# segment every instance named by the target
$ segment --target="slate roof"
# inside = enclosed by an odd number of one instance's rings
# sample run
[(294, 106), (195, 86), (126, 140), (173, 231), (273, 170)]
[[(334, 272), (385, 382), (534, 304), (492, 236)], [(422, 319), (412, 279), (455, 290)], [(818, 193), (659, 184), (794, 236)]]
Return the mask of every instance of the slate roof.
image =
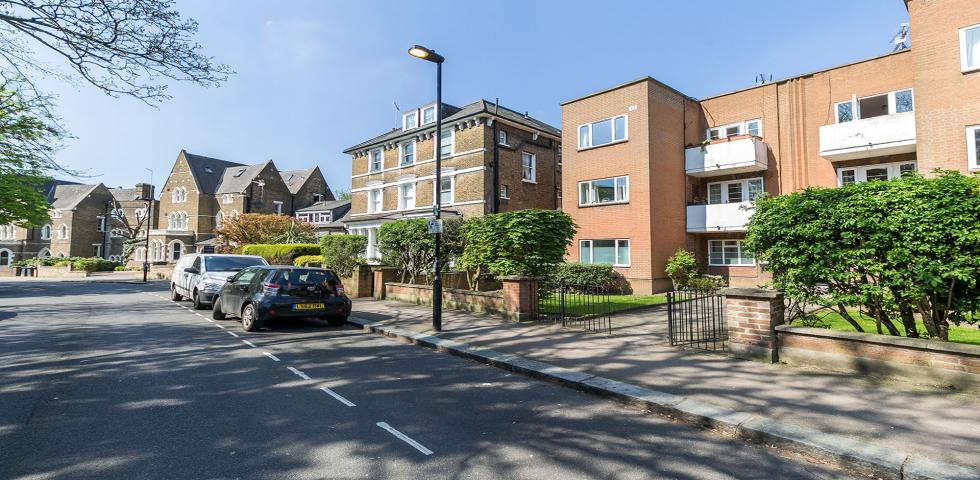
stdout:
[(59, 210), (70, 210), (74, 208), (83, 200), (97, 188), (102, 184), (89, 185), (73, 184), (54, 185), (53, 191), (50, 195), (51, 201), (51, 208)]
[(317, 167), (302, 170), (280, 171), (280, 174), (287, 186), (291, 194), (296, 195), (312, 174)]
[(332, 210), (350, 205), (351, 201), (349, 200), (335, 200), (331, 201), (323, 201), (317, 202), (309, 206), (295, 210), (297, 213), (302, 212), (321, 211)]
[(216, 194), (235, 193), (239, 193), (244, 192), (255, 178), (271, 161), (271, 160), (264, 163), (252, 165), (242, 165), (230, 167), (223, 172), (221, 180), (215, 192)]
[(79, 183), (75, 182), (60, 180), (51, 180), (44, 182), (41, 188), (47, 199), (49, 204), (54, 203), (55, 193), (56, 187), (62, 185), (80, 185)]
[[(527, 127), (534, 130), (538, 130), (557, 137), (561, 137), (561, 130), (546, 123), (513, 110), (486, 100), (481, 99), (459, 108), (444, 104), (444, 111), (447, 115), (442, 122), (447, 125), (460, 120), (483, 113), (490, 114)], [(398, 139), (410, 137), (422, 131), (426, 131), (434, 128), (434, 124), (430, 123), (424, 126), (409, 130), (395, 129), (344, 150), (345, 154), (350, 154), (357, 150)]]
[(245, 166), (241, 164), (199, 155), (189, 153), (183, 150), (182, 152), (190, 167), (191, 172), (198, 184), (201, 193), (208, 194), (213, 194), (217, 192), (218, 187), (221, 183), (224, 172), (227, 168)]
[(142, 200), (140, 197), (142, 192), (136, 188), (109, 188), (109, 191), (117, 202), (124, 202)]

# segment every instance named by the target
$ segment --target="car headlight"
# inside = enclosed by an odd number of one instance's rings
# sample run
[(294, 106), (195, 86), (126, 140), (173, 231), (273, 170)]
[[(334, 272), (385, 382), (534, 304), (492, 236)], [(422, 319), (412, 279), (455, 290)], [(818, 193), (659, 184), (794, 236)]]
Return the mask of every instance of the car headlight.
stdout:
[(217, 280), (211, 279), (200, 281), (199, 285), (199, 289), (203, 291), (215, 291), (219, 290), (223, 282)]

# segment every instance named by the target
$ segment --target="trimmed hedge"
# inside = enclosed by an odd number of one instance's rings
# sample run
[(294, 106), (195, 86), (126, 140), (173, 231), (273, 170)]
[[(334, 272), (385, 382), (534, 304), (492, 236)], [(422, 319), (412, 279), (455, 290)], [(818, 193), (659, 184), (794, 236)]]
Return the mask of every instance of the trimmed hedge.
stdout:
[(314, 266), (318, 267), (322, 266), (324, 262), (322, 255), (302, 255), (295, 258), (293, 264), (296, 266)]
[(340, 276), (344, 278), (350, 277), (357, 266), (366, 262), (365, 257), (368, 238), (363, 235), (325, 235), (320, 238), (321, 256), (321, 263), (335, 271)]
[(72, 270), (83, 270), (89, 272), (95, 272), (114, 271), (117, 266), (121, 266), (119, 262), (111, 261), (99, 258), (82, 258), (71, 261)]
[(616, 276), (612, 265), (606, 264), (560, 263), (556, 268), (554, 272), (551, 276), (552, 280), (566, 284), (608, 286)]
[(255, 255), (263, 257), (266, 261), (273, 265), (292, 265), (296, 257), (307, 255), (316, 255), (320, 254), (320, 245), (314, 244), (252, 244), (241, 247), (241, 253), (245, 255)]

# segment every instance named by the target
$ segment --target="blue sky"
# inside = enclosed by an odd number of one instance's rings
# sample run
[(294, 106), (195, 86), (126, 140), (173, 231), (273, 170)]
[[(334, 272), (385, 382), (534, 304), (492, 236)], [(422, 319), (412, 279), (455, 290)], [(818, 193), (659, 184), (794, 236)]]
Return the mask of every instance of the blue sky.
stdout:
[(703, 97), (752, 85), (759, 72), (781, 78), (888, 52), (891, 37), (908, 18), (902, 0), (812, 1), (761, 0), (742, 4), (718, 1), (493, 1), (289, 1), (177, 0), (181, 12), (201, 23), (198, 39), (208, 53), (238, 72), (219, 89), (176, 83), (169, 89), (174, 98), (156, 109), (129, 98), (112, 99), (86, 84), (45, 83), (58, 97), (58, 111), (74, 138), (59, 155), (60, 162), (95, 176), (81, 181), (127, 186), (149, 179), (144, 167), (155, 170), (155, 183), (161, 185), (180, 149), (241, 163), (256, 163), (272, 158), (282, 170), (318, 164), (332, 188), (350, 187), (350, 158), (342, 153), (345, 148), (383, 132), (395, 125), (394, 101), (404, 108), (434, 100), (434, 66), (406, 55), (413, 42), (432, 47), (444, 55), (444, 102), (461, 105), (480, 98), (499, 98), (502, 104), (560, 126), (560, 102), (648, 74), (694, 97)]

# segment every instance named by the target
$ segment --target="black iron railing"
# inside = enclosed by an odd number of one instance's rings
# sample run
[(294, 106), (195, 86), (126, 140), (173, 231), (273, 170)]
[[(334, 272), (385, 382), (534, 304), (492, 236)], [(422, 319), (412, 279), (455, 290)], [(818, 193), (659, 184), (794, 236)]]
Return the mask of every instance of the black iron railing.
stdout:
[(668, 307), (668, 326), (671, 345), (710, 351), (726, 351), (728, 343), (728, 328), (725, 316), (725, 297), (714, 290), (681, 290), (667, 293)]
[(609, 293), (605, 287), (594, 285), (575, 285), (560, 283), (543, 285), (539, 288), (537, 308), (534, 316), (536, 320), (558, 323), (565, 327), (579, 328), (592, 332), (598, 332), (605, 331), (611, 333), (611, 306)]

